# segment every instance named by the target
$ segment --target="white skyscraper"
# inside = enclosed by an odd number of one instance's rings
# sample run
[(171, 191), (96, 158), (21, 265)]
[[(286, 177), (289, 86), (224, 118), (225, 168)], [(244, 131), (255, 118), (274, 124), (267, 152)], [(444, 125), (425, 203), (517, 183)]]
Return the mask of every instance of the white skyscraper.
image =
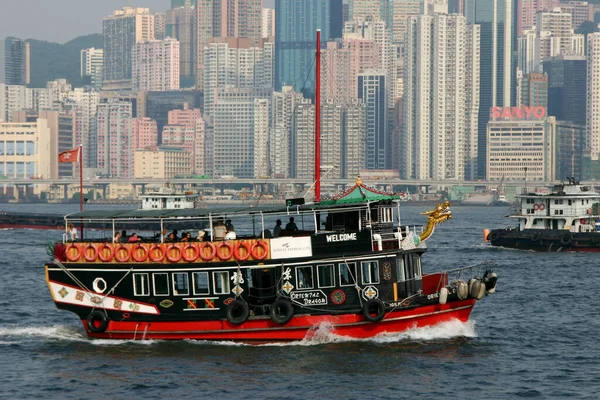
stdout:
[(446, 179), (461, 180), (473, 177), (476, 169), (479, 84), (479, 25), (467, 25), (464, 16), (454, 15), (417, 16), (411, 19), (408, 40), (408, 48), (405, 72), (404, 120), (405, 126), (401, 139), (401, 175), (406, 178), (427, 179)]
[(262, 177), (266, 177), (270, 175), (270, 167), (268, 151), (269, 137), (269, 99), (255, 99), (254, 102), (254, 177), (258, 178)]
[(83, 77), (87, 76), (91, 77), (92, 85), (94, 88), (99, 89), (102, 84), (102, 80), (104, 57), (103, 49), (89, 48), (81, 50), (81, 56), (80, 75)]
[(132, 67), (133, 90), (138, 91), (142, 90), (147, 91), (159, 91), (178, 90), (180, 87), (180, 79), (179, 42), (174, 39), (169, 38), (162, 40), (154, 40), (146, 42), (137, 43), (134, 48)]
[(97, 168), (107, 175), (117, 178), (131, 178), (133, 175), (133, 156), (131, 138), (132, 140), (132, 102), (118, 99), (109, 99), (98, 105), (97, 112)]
[(591, 159), (595, 161), (599, 160), (600, 146), (600, 54), (600, 33), (597, 32), (588, 34), (587, 78), (587, 125), (586, 142), (585, 147), (589, 148), (591, 152)]
[(286, 178), (290, 177), (290, 171), (291, 161), (290, 157), (293, 120), (294, 111), (297, 104), (310, 101), (304, 99), (301, 93), (294, 92), (293, 86), (283, 86), (281, 92), (274, 92), (272, 95), (271, 108), (271, 126), (269, 150), (272, 176), (279, 178)]

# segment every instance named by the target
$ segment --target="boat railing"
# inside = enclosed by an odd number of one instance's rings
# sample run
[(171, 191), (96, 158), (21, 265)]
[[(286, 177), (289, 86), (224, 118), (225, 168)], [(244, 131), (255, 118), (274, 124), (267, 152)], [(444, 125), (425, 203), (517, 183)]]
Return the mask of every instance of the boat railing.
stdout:
[(424, 226), (420, 225), (410, 225), (393, 228), (393, 230), (374, 232), (372, 236), (373, 244), (373, 248), (376, 250), (380, 250), (399, 249), (401, 246), (401, 242), (409, 235), (413, 234), (419, 236), (424, 230)]

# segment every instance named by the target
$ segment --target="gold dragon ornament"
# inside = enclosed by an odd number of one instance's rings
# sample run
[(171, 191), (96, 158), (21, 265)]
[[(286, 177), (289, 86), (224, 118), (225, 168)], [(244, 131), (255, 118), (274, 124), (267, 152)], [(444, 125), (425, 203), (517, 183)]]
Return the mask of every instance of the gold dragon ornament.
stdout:
[(444, 222), (452, 218), (452, 214), (450, 208), (450, 201), (446, 201), (438, 204), (433, 210), (429, 211), (422, 212), (419, 214), (428, 216), (427, 223), (425, 229), (419, 236), (420, 241), (427, 240), (433, 233), (436, 225)]

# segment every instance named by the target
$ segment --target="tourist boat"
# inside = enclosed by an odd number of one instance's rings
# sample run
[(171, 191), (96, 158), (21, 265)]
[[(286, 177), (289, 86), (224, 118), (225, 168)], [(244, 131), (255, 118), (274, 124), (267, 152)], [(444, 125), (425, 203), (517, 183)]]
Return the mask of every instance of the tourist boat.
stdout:
[[(100, 238), (85, 238), (80, 241), (55, 243), (50, 250), (53, 260), (45, 265), (47, 285), (57, 307), (75, 313), (90, 338), (123, 339), (192, 339), (272, 342), (303, 339), (325, 324), (333, 334), (362, 338), (455, 320), (466, 321), (476, 302), (495, 290), (497, 275), (480, 264), (436, 273), (424, 273), (420, 259), (427, 249), (426, 243), (437, 225), (451, 218), (450, 204), (446, 202), (423, 214), (427, 216), (426, 227), (398, 225), (401, 200), (397, 194), (380, 192), (365, 185), (359, 179), (354, 186), (338, 196), (307, 204), (290, 201), (282, 208), (210, 209), (189, 208), (169, 209), (140, 209), (128, 211), (83, 211), (65, 216), (67, 222), (107, 222), (117, 232), (123, 224), (156, 223), (168, 229), (201, 224), (207, 227), (194, 235), (196, 240), (166, 242), (164, 238), (144, 237), (139, 242), (119, 243), (104, 240), (98, 231), (92, 232)], [(216, 240), (213, 229), (221, 218), (233, 220), (235, 235), (229, 240)], [(282, 230), (277, 238), (271, 230), (278, 220), (287, 221), (293, 216), (299, 230)]]
[(484, 230), (484, 239), (495, 246), (542, 251), (600, 251), (600, 217), (598, 207), (600, 200), (600, 194), (593, 190), (591, 186), (582, 184), (573, 178), (568, 178), (568, 183), (562, 183), (554, 186), (552, 190), (524, 190), (523, 194), (517, 196), (517, 210), (510, 217), (518, 220), (518, 226), (501, 229)]
[[(320, 197), (319, 96), (315, 98), (315, 200), (305, 204), (304, 198), (287, 200), (285, 206), (230, 208), (189, 208), (155, 200), (154, 206), (130, 211), (83, 211), (65, 216), (66, 223), (94, 224), (109, 227), (107, 236), (102, 230), (82, 231), (82, 241), (53, 243), (48, 250), (53, 259), (45, 265), (48, 287), (57, 307), (75, 313), (90, 338), (123, 339), (187, 339), (265, 342), (299, 340), (309, 337), (322, 327), (337, 335), (362, 338), (455, 320), (466, 321), (476, 302), (495, 290), (497, 275), (483, 264), (430, 273), (423, 273), (421, 258), (427, 249), (426, 243), (437, 225), (451, 218), (450, 202), (443, 202), (427, 213), (426, 228), (402, 226), (400, 222), (400, 194), (382, 192), (364, 185), (360, 179), (344, 193), (330, 198)], [(117, 231), (133, 229), (139, 241), (123, 243), (111, 241)], [(316, 62), (316, 93), (319, 93), (320, 35), (317, 31)], [(159, 227), (161, 234), (146, 236), (137, 225)], [(174, 232), (165, 240), (165, 229)]]

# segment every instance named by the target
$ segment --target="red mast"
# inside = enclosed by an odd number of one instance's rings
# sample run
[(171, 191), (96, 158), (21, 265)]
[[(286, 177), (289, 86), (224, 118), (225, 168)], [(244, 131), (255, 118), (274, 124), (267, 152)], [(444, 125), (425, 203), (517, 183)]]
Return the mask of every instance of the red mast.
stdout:
[(315, 202), (320, 202), (320, 181), (321, 177), (320, 172), (320, 33), (321, 35), (320, 29), (317, 29), (316, 48), (316, 64), (315, 73), (316, 77), (315, 98), (315, 181), (316, 183), (315, 188)]

